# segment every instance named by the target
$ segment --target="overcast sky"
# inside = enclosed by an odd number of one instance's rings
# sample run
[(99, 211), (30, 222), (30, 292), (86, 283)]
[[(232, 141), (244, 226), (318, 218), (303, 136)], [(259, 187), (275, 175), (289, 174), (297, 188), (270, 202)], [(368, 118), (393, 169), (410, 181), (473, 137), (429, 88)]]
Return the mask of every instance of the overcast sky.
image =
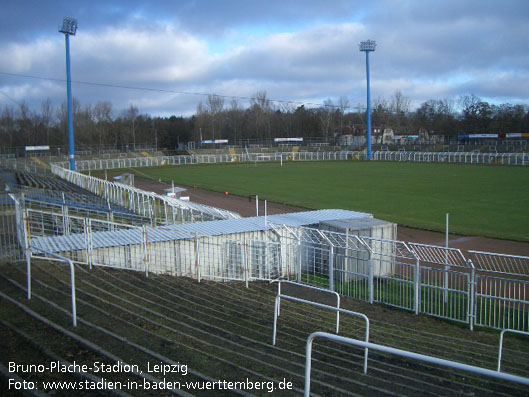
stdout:
[[(365, 55), (359, 51), (358, 43), (369, 38), (377, 41), (376, 51), (370, 55), (372, 98), (388, 98), (398, 89), (416, 106), (429, 99), (457, 99), (460, 95), (473, 94), (492, 103), (529, 103), (529, 0), (419, 0), (415, 1), (293, 0), (177, 0), (89, 0), (0, 0), (0, 106), (25, 102), (37, 111), (48, 96), (56, 104), (66, 101), (64, 36), (57, 32), (64, 16), (78, 18), (78, 34), (70, 39), (73, 94), (83, 105), (93, 105), (99, 101), (111, 101), (116, 113), (134, 103), (142, 113), (157, 115), (191, 115), (206, 97), (189, 93), (215, 94), (238, 97), (252, 97), (257, 91), (265, 91), (270, 99), (320, 105), (329, 97), (335, 104), (340, 96), (347, 97), (352, 107), (365, 103)], [(141, 87), (152, 90), (124, 89), (115, 86)], [(241, 106), (248, 107), (248, 100), (240, 99)], [(88, 85), (79, 82), (95, 83), (114, 86)]]

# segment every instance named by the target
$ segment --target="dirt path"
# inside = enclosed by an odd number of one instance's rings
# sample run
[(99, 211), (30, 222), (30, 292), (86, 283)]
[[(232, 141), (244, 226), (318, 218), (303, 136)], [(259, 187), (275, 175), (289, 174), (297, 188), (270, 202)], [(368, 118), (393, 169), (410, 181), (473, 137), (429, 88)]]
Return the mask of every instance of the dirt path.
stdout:
[[(529, 243), (495, 239), (477, 236), (451, 235), (449, 237), (449, 246), (461, 249), (464, 253), (468, 250), (472, 250), (516, 255), (529, 256)], [(256, 216), (256, 205), (255, 198), (242, 197), (184, 186), (188, 190), (181, 196), (189, 196), (192, 202), (208, 205), (236, 212), (245, 217)], [(398, 226), (398, 239), (402, 241), (445, 246), (445, 233), (429, 231), (402, 226)], [(171, 186), (164, 182), (159, 182), (135, 176), (135, 186), (142, 189), (162, 194), (164, 189)], [(285, 213), (307, 211), (308, 209), (277, 203), (267, 202), (267, 215)], [(259, 215), (264, 215), (264, 200), (259, 200)]]

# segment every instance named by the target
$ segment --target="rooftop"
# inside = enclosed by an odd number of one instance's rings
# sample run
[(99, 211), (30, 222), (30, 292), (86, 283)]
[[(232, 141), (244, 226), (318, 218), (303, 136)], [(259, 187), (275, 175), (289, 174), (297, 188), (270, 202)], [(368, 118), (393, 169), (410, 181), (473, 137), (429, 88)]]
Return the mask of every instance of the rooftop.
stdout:
[[(158, 242), (188, 239), (198, 236), (215, 236), (263, 231), (272, 229), (272, 225), (285, 225), (291, 227), (296, 227), (316, 225), (322, 222), (368, 218), (372, 218), (371, 214), (338, 209), (320, 210), (274, 215), (266, 217), (262, 216), (258, 217), (231, 219), (172, 225), (148, 229), (148, 242)], [(125, 230), (96, 232), (92, 232), (92, 245), (93, 249), (121, 246), (142, 244), (143, 239), (141, 227)], [(86, 246), (84, 234), (71, 234), (71, 235), (40, 237), (32, 237), (32, 244), (35, 248), (53, 252), (83, 250)]]

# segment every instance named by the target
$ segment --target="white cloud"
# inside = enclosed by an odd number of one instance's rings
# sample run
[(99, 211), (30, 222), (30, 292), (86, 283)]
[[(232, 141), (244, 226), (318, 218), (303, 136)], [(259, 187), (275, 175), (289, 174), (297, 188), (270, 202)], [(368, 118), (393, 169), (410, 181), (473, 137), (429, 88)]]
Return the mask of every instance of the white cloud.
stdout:
[(335, 25), (319, 25), (297, 32), (279, 33), (257, 38), (228, 52), (222, 61), (230, 65), (229, 72), (225, 77), (232, 77), (254, 79), (261, 79), (265, 81), (295, 81), (300, 82), (315, 78), (330, 81), (350, 75), (356, 59), (360, 58), (357, 47), (364, 28), (357, 24), (337, 24)]
[(0, 58), (0, 68), (4, 71), (15, 73), (25, 73), (31, 71), (38, 65), (47, 65), (51, 63), (57, 58), (59, 46), (57, 43), (45, 38), (41, 38), (33, 42), (25, 43), (19, 43), (13, 42), (0, 45), (0, 53), (3, 55)]
[(207, 43), (180, 31), (167, 27), (157, 30), (134, 31), (130, 28), (124, 29), (107, 29), (100, 33), (89, 33), (79, 38), (76, 62), (79, 75), (86, 79), (90, 80), (89, 76), (96, 76), (98, 81), (131, 83), (184, 82), (198, 78), (205, 73), (211, 61), (208, 55)]
[[(452, 98), (471, 93), (498, 101), (529, 101), (529, 50), (527, 16), (529, 12), (529, 2), (513, 0), (504, 5), (491, 0), (459, 1), (382, 1), (371, 4), (351, 5), (349, 1), (325, 2), (321, 1), (248, 3), (232, 0), (225, 2), (148, 2), (127, 2), (93, 0), (93, 7), (76, 7), (69, 3), (68, 14), (79, 15), (80, 29), (71, 42), (73, 80), (187, 92), (199, 92), (248, 97), (265, 90), (270, 98), (283, 100), (320, 102), (346, 95), (352, 103), (365, 102), (365, 56), (357, 50), (359, 42), (366, 39), (376, 39), (378, 46), (371, 58), (372, 97), (389, 97), (398, 88), (417, 105), (428, 99)], [(58, 20), (55, 24), (39, 21), (41, 31), (29, 38), (22, 32), (0, 35), (0, 71), (64, 79), (64, 40), (55, 27), (63, 16), (63, 8), (56, 5), (39, 11)], [(74, 84), (74, 94), (84, 105), (107, 99), (119, 110), (133, 103), (145, 108), (140, 111), (165, 112), (174, 106), (177, 114), (189, 114), (204, 97)], [(48, 95), (61, 103), (64, 99), (64, 83), (20, 78), (0, 74), (0, 84), (19, 99), (41, 101)], [(37, 23), (39, 9), (25, 11)], [(0, 21), (10, 22), (4, 14)]]

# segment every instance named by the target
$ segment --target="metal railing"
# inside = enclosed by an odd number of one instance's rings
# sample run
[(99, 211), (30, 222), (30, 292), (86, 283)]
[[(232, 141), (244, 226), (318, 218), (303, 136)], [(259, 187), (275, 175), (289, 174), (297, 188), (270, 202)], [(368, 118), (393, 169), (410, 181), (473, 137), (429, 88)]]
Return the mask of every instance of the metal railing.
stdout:
[(529, 154), (525, 153), (486, 153), (464, 152), (400, 152), (378, 151), (373, 153), (373, 160), (380, 161), (415, 162), (442, 163), (475, 164), (502, 165), (516, 165), (525, 166), (529, 165)]
[[(122, 169), (148, 167), (174, 165), (207, 164), (243, 162), (276, 162), (292, 160), (293, 161), (325, 161), (348, 160), (362, 160), (366, 158), (363, 152), (344, 151), (326, 152), (328, 151), (308, 152), (303, 152), (298, 152), (253, 153), (223, 154), (207, 154), (149, 157), (107, 159), (89, 160), (81, 160), (76, 162), (77, 171), (86, 171), (110, 169)], [(52, 163), (52, 167), (56, 166), (67, 169), (69, 167), (67, 162)]]
[(410, 248), (419, 260), (420, 272), (420, 306), (420, 311), (435, 317), (444, 318), (468, 324), (472, 329), (473, 324), (471, 320), (473, 304), (473, 265), (463, 255), (459, 249), (413, 243), (409, 243)]
[(149, 192), (123, 184), (109, 181), (85, 175), (75, 171), (71, 171), (56, 164), (52, 164), (51, 169), (54, 174), (107, 200), (111, 203), (125, 208), (139, 215), (153, 219), (153, 225), (160, 224), (169, 224), (202, 221), (239, 218), (239, 214), (205, 205), (188, 202), (178, 199)]
[(528, 332), (517, 331), (508, 329), (501, 330), (499, 342), (498, 356), (498, 360), (497, 371), (501, 373), (501, 368), (502, 354), (503, 346), (504, 334), (508, 332), (510, 333), (522, 335), (527, 336), (529, 336)]
[(8, 260), (15, 261), (20, 261), (25, 259), (24, 248), (23, 214), (23, 203), (20, 196), (12, 193), (4, 192), (0, 192), (0, 260), (4, 261)]
[[(258, 235), (230, 235), (206, 236), (174, 231), (166, 228), (147, 228), (129, 227), (68, 216), (69, 224), (58, 214), (47, 221), (39, 211), (27, 210), (27, 217), (33, 242), (46, 249), (53, 249), (79, 263), (153, 272), (223, 281), (234, 280), (241, 281), (287, 279), (372, 303), (376, 302), (465, 324), (500, 329), (504, 328), (528, 331), (529, 281), (525, 275), (512, 275), (500, 273), (487, 274), (473, 267), (472, 261), (443, 247), (430, 246), (386, 240), (367, 239), (350, 236), (340, 245), (337, 233), (317, 231), (329, 237), (328, 241), (323, 239), (319, 243), (293, 238), (289, 227), (273, 229), (282, 237), (272, 236), (272, 230)], [(297, 228), (297, 236), (307, 236), (314, 232), (311, 228)], [(446, 259), (445, 252), (458, 255)], [(433, 251), (437, 252), (437, 256), (427, 255)]]
[[(206, 164), (242, 162), (263, 162), (298, 161), (333, 161), (356, 160), (366, 160), (366, 154), (362, 151), (320, 151), (316, 152), (292, 152), (258, 153), (218, 154), (202, 154), (187, 156), (168, 156), (86, 160), (80, 160), (76, 162), (77, 171), (85, 171), (111, 169), (122, 169), (174, 165)], [(500, 165), (519, 165), (524, 166), (529, 165), (529, 153), (485, 153), (463, 152), (403, 152), (377, 151), (373, 153), (372, 160), (379, 161), (414, 162), (439, 163), (477, 164)], [(52, 164), (64, 168), (68, 168), (68, 162), (63, 162)]]
[[(302, 299), (289, 296), (282, 295), (277, 295), (275, 302), (274, 313), (273, 336), (273, 345), (275, 346), (276, 342), (277, 326), (278, 311), (277, 313), (278, 305), (278, 301), (282, 298), (296, 302), (310, 305), (327, 310), (335, 311), (352, 316), (362, 318), (365, 322), (365, 342), (368, 343), (369, 341), (369, 333), (370, 325), (369, 318), (365, 314), (334, 307), (307, 300)], [(364, 373), (367, 373), (368, 355), (368, 348), (365, 348), (364, 355)]]
[[(73, 327), (77, 327), (76, 302), (75, 273), (74, 265), (72, 260), (57, 254), (29, 245), (26, 252), (27, 264), (27, 289), (28, 299), (31, 299), (31, 264), (32, 250), (38, 251), (45, 254), (50, 257), (44, 257), (40, 257), (41, 259), (53, 260), (58, 260), (64, 262), (68, 264), (70, 268), (71, 299), (72, 309), (72, 323)], [(51, 257), (52, 259), (48, 258)]]
[[(374, 350), (432, 364), (472, 373), (505, 381), (518, 383), (529, 386), (529, 378), (522, 377), (488, 369), (439, 358), (372, 343), (366, 342), (351, 338), (348, 338), (324, 332), (314, 332), (307, 338), (306, 347), (305, 382), (304, 395), (308, 397), (310, 396), (312, 350), (313, 339), (320, 338), (327, 339), (336, 342), (356, 346), (361, 348)], [(364, 373), (367, 373), (367, 367), (364, 367)]]
[(529, 257), (493, 253), (469, 250), (470, 261), (476, 269), (474, 278), (475, 294), (474, 320), (476, 325), (501, 329), (511, 329), (529, 332)]
[(2, 251), (12, 259), (23, 259), (26, 238), (34, 246), (69, 258), (75, 263), (173, 275), (224, 281), (232, 280), (245, 281), (286, 279), (371, 303), (375, 302), (466, 324), (471, 328), (476, 326), (529, 332), (529, 278), (525, 270), (529, 257), (516, 256), (470, 251), (468, 259), (458, 250), (422, 244), (355, 236), (304, 227), (295, 228), (277, 225), (270, 229), (246, 233), (202, 235), (175, 227), (136, 227), (99, 220), (31, 209), (21, 210), (9, 196), (7, 223), (10, 241), (2, 241)]
[[(277, 307), (277, 316), (280, 317), (280, 306), (281, 304), (280, 297), (283, 296), (281, 292), (281, 284), (284, 283), (291, 285), (293, 285), (307, 289), (315, 290), (334, 295), (337, 299), (336, 308), (340, 309), (340, 296), (337, 292), (326, 289), (287, 280), (271, 280), (271, 283), (276, 282), (278, 283), (278, 289), (277, 296), (279, 297), (279, 301)], [(340, 312), (337, 310), (336, 329), (336, 333), (339, 334), (339, 327), (340, 315), (339, 317)]]

